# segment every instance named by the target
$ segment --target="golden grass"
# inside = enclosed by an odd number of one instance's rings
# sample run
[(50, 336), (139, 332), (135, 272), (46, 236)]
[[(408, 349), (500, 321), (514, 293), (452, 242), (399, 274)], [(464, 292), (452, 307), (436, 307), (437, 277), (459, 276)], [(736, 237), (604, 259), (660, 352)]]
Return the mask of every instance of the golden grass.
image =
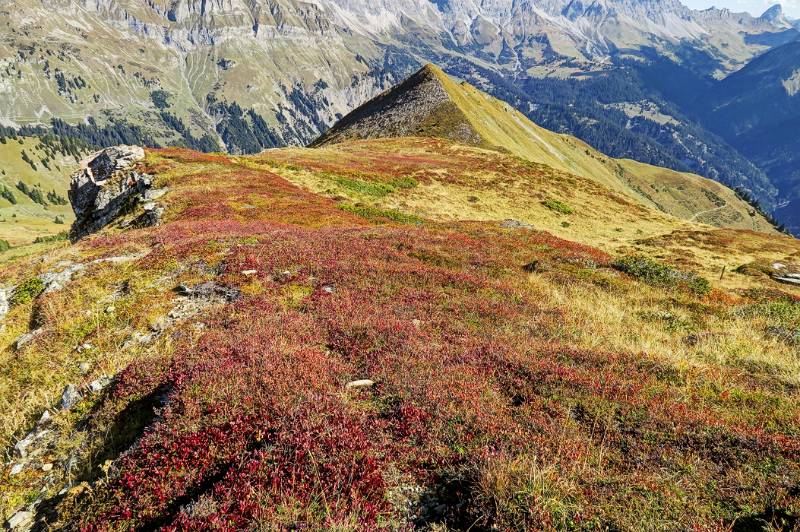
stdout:
[[(426, 65), (425, 70), (437, 79), (448, 95), (453, 105), (437, 109), (436, 114), (425, 123), (417, 124), (415, 135), (430, 137), (450, 138), (457, 125), (466, 121), (479, 138), (474, 145), (515, 155), (558, 171), (581, 177), (600, 185), (604, 190), (632, 200), (638, 204), (685, 220), (698, 221), (721, 227), (731, 227), (775, 233), (774, 228), (759, 214), (727, 188), (713, 181), (694, 174), (678, 172), (630, 160), (617, 160), (598, 151), (586, 143), (572, 136), (555, 133), (539, 126), (508, 104), (490, 96), (465, 82), (458, 83), (435, 65)], [(434, 123), (434, 127), (429, 127), (428, 121)]]
[[(245, 167), (272, 171), (311, 192), (383, 209), (391, 209), (428, 219), (445, 222), (465, 220), (496, 222), (514, 219), (566, 239), (594, 246), (613, 254), (643, 253), (656, 256), (709, 278), (718, 287), (732, 289), (759, 286), (762, 280), (731, 273), (739, 266), (760, 260), (770, 263), (789, 260), (800, 253), (798, 240), (775, 233), (715, 228), (698, 221), (682, 220), (656, 209), (637, 204), (626, 195), (612, 192), (591, 180), (542, 166), (526, 167), (524, 161), (514, 156), (442, 141), (431, 143), (430, 139), (407, 138), (354, 142), (310, 150), (294, 148), (267, 151), (259, 156), (237, 160)], [(385, 181), (398, 172), (418, 180), (419, 185), (379, 197), (365, 195), (337, 184), (336, 176), (351, 174), (361, 167), (374, 168), (374, 172), (361, 175), (361, 179)], [(549, 199), (566, 202), (575, 212), (567, 215), (553, 211), (542, 204)], [(420, 159), (420, 163), (398, 165), (390, 161), (396, 152)], [(713, 183), (711, 187), (722, 197), (729, 198), (734, 192)]]

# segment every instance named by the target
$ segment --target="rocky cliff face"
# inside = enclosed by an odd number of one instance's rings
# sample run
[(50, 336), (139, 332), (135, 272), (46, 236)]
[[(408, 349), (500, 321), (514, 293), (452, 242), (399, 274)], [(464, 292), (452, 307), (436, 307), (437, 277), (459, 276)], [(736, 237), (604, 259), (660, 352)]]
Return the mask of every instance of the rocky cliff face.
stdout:
[(748, 36), (787, 32), (789, 23), (777, 16), (757, 18), (716, 10), (695, 12), (674, 1), (494, 0), (478, 4), (470, 0), (413, 0), (369, 2), (365, 0), (221, 0), (195, 1), (11, 0), (0, 12), (0, 26), (8, 37), (0, 46), (6, 73), (0, 76), (0, 124), (15, 126), (48, 122), (53, 116), (71, 123), (92, 115), (102, 127), (123, 119), (142, 129), (140, 136), (159, 143), (194, 145), (203, 133), (213, 133), (205, 145), (215, 141), (235, 152), (309, 141), (347, 112), (416, 70), (421, 58), (441, 63), (478, 59), (477, 71), (488, 68), (523, 77), (543, 61), (598, 61), (621, 49), (668, 48), (686, 40), (720, 58), (717, 70), (731, 69), (765, 47), (747, 40)]
[[(76, 241), (107, 226), (123, 214), (133, 211), (137, 204), (146, 200), (145, 192), (152, 186), (151, 177), (135, 170), (136, 163), (144, 159), (144, 149), (134, 146), (118, 146), (103, 150), (90, 159), (82, 169), (71, 178), (69, 196), (76, 218), (70, 232), (71, 240)], [(137, 220), (140, 225), (155, 225), (158, 219), (158, 213), (156, 205), (145, 205), (145, 213)]]

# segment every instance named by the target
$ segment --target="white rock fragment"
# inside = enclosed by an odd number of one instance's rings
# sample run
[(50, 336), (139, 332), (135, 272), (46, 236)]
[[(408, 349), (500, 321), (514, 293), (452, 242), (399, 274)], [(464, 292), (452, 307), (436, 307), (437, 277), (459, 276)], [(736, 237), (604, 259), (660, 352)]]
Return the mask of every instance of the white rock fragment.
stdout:
[(34, 516), (33, 512), (27, 511), (17, 511), (6, 523), (7, 529), (12, 530), (19, 530), (27, 528), (32, 524)]
[(15, 476), (22, 472), (24, 468), (23, 464), (18, 463), (13, 465), (9, 473), (10, 476)]
[(45, 331), (41, 327), (29, 333), (23, 335), (18, 338), (15, 343), (15, 349), (19, 350), (32, 342)]
[(10, 308), (9, 299), (9, 292), (5, 289), (0, 289), (0, 320), (3, 320)]
[(361, 379), (363, 380), (358, 380), (347, 383), (346, 386), (347, 389), (358, 389), (370, 387), (374, 385), (374, 381), (367, 379)]
[(53, 467), (53, 464), (51, 463), (45, 463), (47, 464), (43, 464), (41, 468), (43, 472), (48, 472), (52, 471)]
[(41, 275), (40, 278), (45, 286), (44, 293), (52, 293), (60, 290), (73, 279), (74, 275), (86, 268), (83, 264), (71, 264), (61, 271), (55, 272), (49, 272)]
[(165, 195), (169, 191), (168, 187), (157, 189), (150, 189), (146, 190), (143, 196), (146, 201), (151, 201), (159, 199)]
[(241, 272), (244, 276), (249, 277), (257, 274), (259, 272), (256, 270), (245, 270)]
[(49, 411), (50, 410), (45, 410), (37, 423), (37, 428), (40, 428), (44, 426), (49, 423), (51, 419), (51, 415)]
[(89, 392), (95, 394), (101, 392), (105, 388), (111, 383), (113, 379), (106, 375), (105, 375), (91, 382), (88, 386)]
[(14, 449), (19, 456), (23, 458), (27, 456), (27, 450), (30, 445), (34, 442), (35, 438), (35, 433), (31, 432), (24, 438), (16, 443)]

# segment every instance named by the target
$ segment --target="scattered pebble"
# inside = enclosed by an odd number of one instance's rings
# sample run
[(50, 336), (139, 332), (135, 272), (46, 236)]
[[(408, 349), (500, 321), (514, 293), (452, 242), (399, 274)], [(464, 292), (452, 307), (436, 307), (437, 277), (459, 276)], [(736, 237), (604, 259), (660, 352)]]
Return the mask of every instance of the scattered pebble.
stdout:
[(89, 373), (91, 369), (91, 364), (87, 362), (81, 362), (78, 367), (79, 371), (82, 375), (85, 375)]
[(334, 286), (326, 285), (322, 287), (323, 292), (330, 294), (332, 294), (335, 290)]
[(14, 464), (11, 469), (9, 474), (11, 475), (9, 476), (14, 476), (22, 472), (24, 468), (24, 464)]
[(106, 306), (105, 313), (108, 314), (112, 314), (116, 311), (115, 306), (111, 305), (107, 307)]
[(50, 410), (45, 410), (37, 423), (37, 427), (41, 427), (47, 424), (51, 419), (51, 415), (49, 411)]
[(51, 463), (45, 463), (47, 464), (43, 464), (41, 469), (45, 472), (50, 472), (53, 468), (53, 464)]
[(105, 375), (93, 381), (88, 385), (88, 389), (91, 393), (95, 394), (101, 392), (105, 388), (111, 383), (113, 379), (106, 375)]
[(370, 387), (374, 385), (374, 381), (367, 379), (358, 380), (347, 383), (346, 386), (347, 389), (357, 389)]
[(244, 275), (248, 277), (251, 276), (255, 275), (259, 272), (256, 270), (246, 270), (241, 272)]

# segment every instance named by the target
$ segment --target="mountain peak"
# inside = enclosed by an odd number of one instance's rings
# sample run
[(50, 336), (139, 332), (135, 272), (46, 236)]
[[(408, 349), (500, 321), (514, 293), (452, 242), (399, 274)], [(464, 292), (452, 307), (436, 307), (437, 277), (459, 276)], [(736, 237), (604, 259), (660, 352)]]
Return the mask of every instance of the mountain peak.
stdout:
[(785, 18), (782, 6), (780, 4), (775, 4), (767, 10), (761, 15), (760, 20), (767, 22), (773, 23), (778, 22), (784, 22)]
[(312, 145), (317, 146), (339, 143), (348, 140), (414, 136), (440, 137), (470, 145), (484, 145), (483, 141), (455, 101), (459, 87), (443, 70), (432, 64), (427, 64), (398, 85), (369, 101), (346, 116)]

